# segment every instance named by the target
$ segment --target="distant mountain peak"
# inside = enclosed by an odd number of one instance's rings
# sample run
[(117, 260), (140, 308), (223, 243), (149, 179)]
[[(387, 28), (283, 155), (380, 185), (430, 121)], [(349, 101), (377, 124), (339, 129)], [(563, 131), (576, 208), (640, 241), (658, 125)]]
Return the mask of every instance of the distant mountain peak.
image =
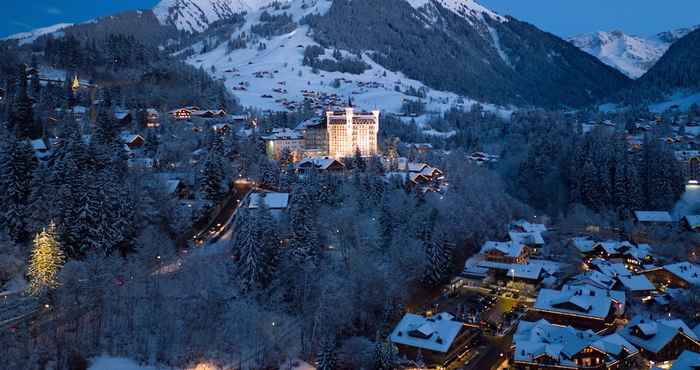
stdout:
[(430, 4), (436, 3), (449, 10), (467, 19), (477, 17), (483, 20), (484, 16), (488, 16), (492, 19), (500, 21), (506, 21), (506, 18), (486, 7), (474, 0), (405, 0), (412, 6), (417, 9), (418, 9)]
[(686, 28), (661, 33), (648, 37), (630, 35), (621, 30), (601, 31), (575, 36), (567, 40), (582, 50), (596, 57), (605, 63), (619, 70), (632, 78), (638, 78), (645, 74), (663, 55), (668, 49), (672, 43), (691, 32), (694, 28)]

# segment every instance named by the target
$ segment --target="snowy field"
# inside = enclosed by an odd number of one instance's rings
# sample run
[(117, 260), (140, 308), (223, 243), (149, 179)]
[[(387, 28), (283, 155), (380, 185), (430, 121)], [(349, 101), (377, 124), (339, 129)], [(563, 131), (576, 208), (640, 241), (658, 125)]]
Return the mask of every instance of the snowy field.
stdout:
[(92, 360), (92, 365), (87, 369), (92, 370), (175, 370), (175, 369), (163, 367), (141, 366), (132, 360), (124, 358), (116, 357), (102, 356), (96, 358)]

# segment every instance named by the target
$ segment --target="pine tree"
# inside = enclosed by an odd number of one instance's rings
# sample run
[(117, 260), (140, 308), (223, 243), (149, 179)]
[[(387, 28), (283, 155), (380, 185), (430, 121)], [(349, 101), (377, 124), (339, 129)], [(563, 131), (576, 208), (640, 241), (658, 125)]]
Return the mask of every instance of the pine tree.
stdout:
[(430, 287), (435, 287), (445, 282), (449, 275), (451, 267), (453, 250), (453, 245), (443, 236), (436, 236), (427, 246), (426, 251), (427, 261), (424, 272), (423, 280), (424, 284)]
[(2, 150), (2, 163), (0, 163), (0, 198), (3, 204), (2, 223), (9, 234), (15, 241), (21, 241), (26, 237), (27, 227), (27, 209), (29, 198), (31, 191), (31, 179), (34, 163), (33, 152), (27, 141), (18, 141), (11, 138), (7, 138), (6, 145)]
[(50, 172), (47, 166), (42, 165), (38, 165), (33, 173), (30, 187), (31, 191), (29, 199), (29, 205), (27, 210), (28, 228), (32, 234), (38, 233), (41, 229), (46, 227), (49, 220), (53, 219), (49, 204), (51, 204), (51, 190), (48, 183), (50, 179)]
[(318, 236), (318, 230), (316, 209), (316, 205), (313, 200), (307, 187), (303, 185), (299, 185), (293, 190), (290, 202), (290, 208), (289, 212), (291, 232), (289, 245), (289, 249), (298, 262), (313, 261), (320, 255), (320, 242)]
[(10, 118), (10, 125), (14, 128), (18, 138), (22, 139), (31, 138), (36, 135), (36, 131), (34, 128), (34, 120), (32, 107), (33, 103), (28, 93), (26, 67), (22, 65), (19, 72), (18, 79), (18, 91), (12, 116)]
[(34, 240), (34, 247), (32, 251), (28, 269), (29, 281), (29, 292), (33, 295), (39, 295), (48, 290), (58, 287), (58, 282), (57, 275), (65, 260), (63, 253), (57, 239), (55, 231), (55, 225), (51, 222), (49, 226), (36, 236)]
[(367, 168), (367, 165), (365, 159), (364, 159), (360, 150), (359, 147), (357, 147), (354, 154), (352, 166), (353, 168), (354, 169), (360, 172), (365, 172)]
[(324, 336), (321, 340), (318, 351), (317, 356), (317, 364), (316, 366), (317, 370), (334, 370), (336, 367), (336, 347), (335, 349), (336, 343), (335, 337), (331, 334), (329, 334)]
[(145, 154), (153, 158), (158, 152), (159, 146), (160, 144), (158, 136), (153, 130), (149, 130), (146, 139), (145, 148)]
[(208, 201), (212, 204), (214, 204), (222, 198), (224, 192), (223, 187), (224, 174), (223, 163), (217, 150), (210, 149), (209, 153), (205, 161), (200, 184), (200, 189)]
[(392, 370), (395, 368), (396, 358), (396, 350), (393, 344), (388, 340), (384, 341), (377, 339), (376, 341), (374, 357), (374, 363), (373, 370)]
[(264, 258), (264, 283), (267, 284), (272, 278), (277, 268), (279, 262), (280, 244), (280, 240), (277, 222), (273, 216), (266, 202), (260, 202), (256, 211), (256, 214), (259, 238), (262, 243)]
[(265, 276), (264, 273), (265, 254), (263, 248), (262, 242), (259, 237), (259, 231), (257, 224), (256, 212), (245, 211), (238, 214), (241, 219), (240, 226), (236, 233), (236, 238), (234, 248), (240, 255), (239, 270), (238, 276), (241, 289), (244, 293), (262, 287)]

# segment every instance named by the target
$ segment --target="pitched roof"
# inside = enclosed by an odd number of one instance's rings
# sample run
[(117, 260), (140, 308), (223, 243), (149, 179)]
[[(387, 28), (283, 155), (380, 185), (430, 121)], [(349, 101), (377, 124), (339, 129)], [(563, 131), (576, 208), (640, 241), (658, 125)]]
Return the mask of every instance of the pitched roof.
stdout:
[[(619, 333), (626, 339), (637, 347), (641, 347), (650, 352), (655, 353), (659, 352), (666, 345), (673, 340), (674, 337), (680, 333), (697, 342), (698, 338), (694, 331), (687, 326), (683, 321), (678, 319), (672, 320), (653, 320), (639, 316), (634, 316), (629, 322)], [(634, 328), (638, 328), (647, 338), (633, 334)]]
[[(443, 312), (431, 317), (425, 317), (409, 313), (405, 314), (403, 318), (390, 334), (390, 338), (393, 343), (401, 344), (409, 346), (433, 351), (446, 353), (463, 327), (463, 323), (452, 320), (455, 318), (449, 313)], [(410, 335), (413, 332), (419, 332), (421, 336)]]
[(302, 168), (312, 166), (317, 169), (326, 170), (332, 166), (333, 164), (337, 164), (344, 167), (343, 163), (331, 157), (307, 157), (298, 162), (296, 165), (297, 168)]
[(487, 252), (493, 251), (497, 251), (509, 257), (518, 257), (523, 253), (524, 245), (514, 241), (503, 242), (493, 241), (486, 241), (483, 245), (480, 252), (483, 254)]
[(682, 352), (680, 356), (674, 361), (672, 366), (669, 370), (695, 370), (700, 368), (700, 353), (692, 352), (687, 350)]
[(547, 356), (553, 359), (560, 365), (574, 368), (578, 367), (571, 358), (585, 348), (593, 348), (605, 354), (607, 364), (617, 361), (621, 357), (637, 353), (637, 349), (624, 338), (617, 334), (602, 336), (596, 334), (589, 330), (582, 331), (569, 326), (554, 325), (543, 319), (536, 322), (520, 321), (513, 337), (513, 341), (515, 348), (513, 355), (516, 362), (525, 362), (532, 363), (541, 356)]
[(593, 250), (593, 246), (597, 243), (587, 237), (575, 237), (571, 239), (570, 240), (570, 241), (579, 251), (584, 253), (589, 252)]
[(689, 262), (681, 262), (679, 263), (671, 264), (663, 266), (663, 270), (664, 269), (670, 272), (681, 279), (693, 285), (700, 285), (700, 266), (693, 264)]
[(540, 232), (514, 232), (512, 231), (508, 233), (511, 240), (515, 242), (520, 244), (531, 245), (544, 245), (545, 243), (543, 238)]
[(617, 278), (627, 291), (628, 290), (632, 292), (643, 291), (651, 291), (656, 289), (655, 287), (649, 280), (645, 275), (635, 275), (631, 276), (618, 276)]
[(688, 223), (688, 224), (690, 228), (695, 228), (700, 227), (700, 215), (687, 215), (682, 218)]
[(626, 276), (632, 275), (632, 272), (627, 269), (624, 264), (620, 263), (613, 263), (607, 260), (599, 258), (596, 258), (591, 260), (590, 264), (596, 269), (602, 273), (606, 275), (611, 277)]
[(545, 289), (541, 289), (533, 308), (542, 311), (555, 312), (600, 319), (605, 319), (608, 315), (613, 302), (617, 302), (624, 305), (625, 301), (625, 293), (621, 291), (610, 291), (606, 289), (597, 288), (591, 285), (565, 285), (561, 290)]
[(669, 212), (661, 211), (635, 211), (634, 213), (637, 220), (641, 222), (658, 222), (667, 223), (674, 222)]

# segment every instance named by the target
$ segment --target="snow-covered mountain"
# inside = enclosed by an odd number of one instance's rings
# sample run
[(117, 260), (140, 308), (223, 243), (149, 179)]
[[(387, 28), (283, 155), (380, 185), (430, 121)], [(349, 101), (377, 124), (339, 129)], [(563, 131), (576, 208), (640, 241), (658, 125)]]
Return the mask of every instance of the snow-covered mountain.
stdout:
[(18, 40), (21, 45), (28, 44), (33, 42), (41, 36), (48, 34), (52, 34), (56, 35), (63, 29), (74, 25), (70, 23), (60, 23), (51, 26), (35, 29), (31, 31), (19, 33), (5, 37), (3, 40)]
[[(238, 13), (255, 11), (274, 2), (276, 0), (163, 0), (154, 7), (153, 12), (162, 24), (172, 24), (179, 29), (191, 32), (201, 32), (207, 29), (210, 24), (216, 21), (230, 18)], [(281, 1), (277, 0), (280, 3), (286, 3), (294, 0), (285, 0)]]
[(568, 38), (570, 42), (584, 51), (598, 58), (603, 62), (619, 70), (632, 78), (639, 78), (651, 68), (663, 55), (674, 42), (691, 32), (694, 28), (685, 28), (661, 33), (651, 36), (635, 36), (626, 34), (620, 30), (608, 32), (601, 31)]
[[(473, 100), (501, 105), (576, 106), (589, 103), (627, 83), (623, 75), (565, 41), (514, 18), (502, 16), (472, 0), (286, 0), (163, 0), (153, 10), (160, 23), (193, 33), (195, 41), (181, 48), (190, 63), (203, 68), (224, 81), (244, 103), (270, 109), (283, 109), (289, 102), (303, 100), (304, 90), (352, 97), (359, 103), (396, 109), (419, 88), (429, 91), (426, 100), (450, 106)], [(306, 51), (319, 51), (312, 65), (306, 57)]]

